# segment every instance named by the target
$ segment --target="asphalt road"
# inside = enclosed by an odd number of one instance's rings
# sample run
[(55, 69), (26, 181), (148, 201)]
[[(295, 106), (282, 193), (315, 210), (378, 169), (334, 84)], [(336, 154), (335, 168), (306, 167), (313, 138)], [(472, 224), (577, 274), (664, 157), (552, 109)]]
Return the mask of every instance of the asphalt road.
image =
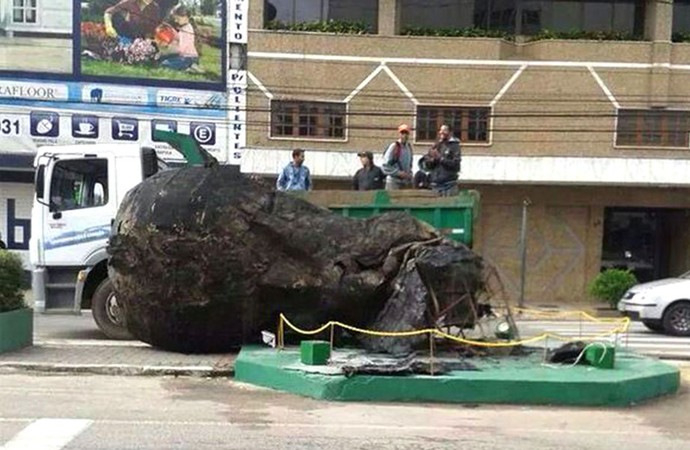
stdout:
[[(626, 348), (639, 353), (665, 359), (675, 359), (690, 360), (690, 337), (676, 337), (650, 331), (640, 323), (632, 322), (628, 332), (599, 338), (598, 340), (607, 340), (612, 343), (616, 343), (621, 348)], [(518, 323), (522, 339), (538, 335), (546, 331), (574, 339), (585, 338), (600, 336), (615, 328), (615, 324), (598, 323), (573, 321), (524, 321)], [(559, 343), (553, 340), (549, 344), (553, 346)]]
[(222, 379), (39, 375), (18, 373), (0, 375), (0, 447), (4, 450), (31, 449), (51, 450), (68, 449), (320, 449), (469, 449), (473, 450), (596, 449), (624, 448), (628, 450), (669, 450), (690, 448), (690, 394), (684, 390), (677, 396), (629, 409), (600, 409), (497, 406), (421, 405), (399, 405), (327, 403), (241, 385)]

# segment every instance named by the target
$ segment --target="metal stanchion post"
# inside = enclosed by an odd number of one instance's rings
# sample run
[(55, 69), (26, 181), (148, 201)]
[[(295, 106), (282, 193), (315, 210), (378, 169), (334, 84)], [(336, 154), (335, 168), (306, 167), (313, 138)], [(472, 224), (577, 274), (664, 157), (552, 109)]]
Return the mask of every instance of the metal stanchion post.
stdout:
[(331, 323), (330, 336), (330, 350), (331, 354), (333, 353), (334, 343), (334, 332), (335, 324), (333, 323)]
[(615, 334), (615, 340), (614, 347), (616, 351), (618, 351), (619, 343), (619, 331), (617, 330)]
[(529, 199), (525, 198), (523, 201), (522, 217), (520, 235), (520, 254), (521, 258), (520, 271), (520, 288), (518, 304), (520, 308), (524, 308), (525, 285), (526, 281), (526, 263), (527, 245), (526, 241), (527, 237), (527, 221), (528, 207), (531, 203)]
[(281, 315), (279, 323), (278, 340), (278, 348), (279, 350), (283, 350), (284, 346), (284, 325), (283, 318)]
[(434, 337), (433, 332), (429, 332), (430, 358), (430, 374), (433, 376), (435, 372), (434, 367)]

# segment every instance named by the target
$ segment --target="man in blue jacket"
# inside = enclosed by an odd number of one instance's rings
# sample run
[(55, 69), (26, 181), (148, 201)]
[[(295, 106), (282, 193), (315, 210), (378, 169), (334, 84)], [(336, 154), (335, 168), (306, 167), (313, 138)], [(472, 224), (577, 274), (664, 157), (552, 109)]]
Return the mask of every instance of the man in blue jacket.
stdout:
[(308, 191), (312, 189), (312, 184), (309, 169), (304, 165), (305, 153), (303, 149), (295, 149), (292, 153), (293, 161), (288, 164), (282, 171), (278, 178), (276, 185), (276, 189), (280, 191), (296, 191), (303, 190)]
[(460, 143), (458, 139), (453, 135), (447, 125), (442, 125), (439, 130), (439, 139), (432, 147), (426, 155), (419, 160), (419, 169), (424, 171), (429, 172), (429, 179), (432, 190), (441, 196), (450, 196), (457, 195), (459, 190), (458, 185), (461, 158)]

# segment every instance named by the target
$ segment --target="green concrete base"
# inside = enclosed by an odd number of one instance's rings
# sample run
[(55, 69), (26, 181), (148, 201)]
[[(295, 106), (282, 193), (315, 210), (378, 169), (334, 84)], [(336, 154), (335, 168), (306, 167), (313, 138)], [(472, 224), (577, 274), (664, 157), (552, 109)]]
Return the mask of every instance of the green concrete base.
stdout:
[(33, 310), (28, 308), (0, 313), (0, 353), (12, 351), (28, 346), (32, 345), (33, 341)]
[(676, 392), (680, 384), (680, 374), (678, 369), (662, 362), (633, 354), (616, 354), (615, 369), (602, 369), (586, 366), (552, 368), (542, 365), (540, 355), (519, 358), (475, 359), (470, 360), (479, 370), (450, 372), (444, 375), (384, 376), (356, 375), (348, 379), (335, 368), (332, 374), (315, 372), (300, 365), (299, 348), (278, 350), (256, 347), (244, 347), (235, 362), (235, 380), (325, 400), (348, 401), (480, 403), (604, 406), (624, 406)]

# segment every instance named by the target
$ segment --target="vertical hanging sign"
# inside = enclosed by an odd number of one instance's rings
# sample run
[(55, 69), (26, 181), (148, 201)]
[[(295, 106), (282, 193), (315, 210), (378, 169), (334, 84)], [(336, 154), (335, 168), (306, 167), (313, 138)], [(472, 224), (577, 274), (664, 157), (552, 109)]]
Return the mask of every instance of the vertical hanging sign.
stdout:
[(247, 66), (248, 20), (249, 0), (229, 0), (228, 23), (229, 66), (228, 87), (228, 127), (229, 152), (228, 163), (239, 166), (246, 144), (247, 122), (247, 88), (248, 84), (247, 73)]

